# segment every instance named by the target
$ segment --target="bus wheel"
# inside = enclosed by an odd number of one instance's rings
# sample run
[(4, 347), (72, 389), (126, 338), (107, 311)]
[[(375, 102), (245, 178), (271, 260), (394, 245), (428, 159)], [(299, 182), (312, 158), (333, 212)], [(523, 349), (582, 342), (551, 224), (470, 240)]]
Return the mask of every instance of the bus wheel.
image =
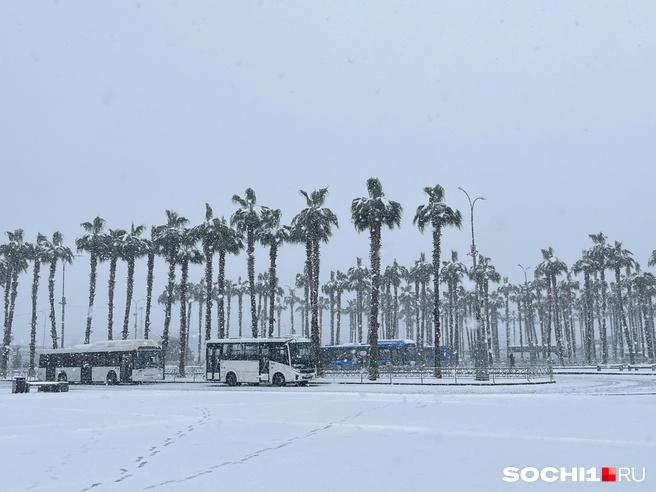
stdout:
[(116, 385), (117, 383), (117, 376), (115, 372), (116, 371), (109, 371), (106, 377), (106, 384), (109, 385)]
[(284, 386), (285, 384), (285, 379), (282, 373), (275, 373), (272, 380), (272, 384), (275, 386)]
[(62, 381), (67, 381), (67, 374), (64, 372), (60, 372), (58, 375), (57, 380), (61, 382)]
[(226, 375), (226, 383), (230, 386), (237, 386), (237, 380), (236, 375), (232, 372), (231, 372)]

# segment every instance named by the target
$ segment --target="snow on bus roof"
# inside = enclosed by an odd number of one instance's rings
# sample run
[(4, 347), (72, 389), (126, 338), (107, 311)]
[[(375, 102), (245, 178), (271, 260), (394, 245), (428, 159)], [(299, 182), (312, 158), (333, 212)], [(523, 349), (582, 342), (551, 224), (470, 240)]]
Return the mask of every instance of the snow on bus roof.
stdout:
[(261, 343), (272, 343), (279, 342), (277, 343), (296, 342), (305, 342), (310, 343), (310, 339), (303, 337), (287, 336), (289, 337), (261, 338), (235, 338), (213, 339), (207, 341), (206, 343), (254, 343), (252, 342)]
[(135, 350), (141, 348), (161, 348), (159, 344), (156, 341), (148, 339), (144, 339), (140, 340), (112, 340), (98, 341), (91, 343), (77, 345), (65, 348), (53, 349), (48, 349), (41, 352), (43, 353), (69, 353), (82, 352), (105, 351), (126, 351)]

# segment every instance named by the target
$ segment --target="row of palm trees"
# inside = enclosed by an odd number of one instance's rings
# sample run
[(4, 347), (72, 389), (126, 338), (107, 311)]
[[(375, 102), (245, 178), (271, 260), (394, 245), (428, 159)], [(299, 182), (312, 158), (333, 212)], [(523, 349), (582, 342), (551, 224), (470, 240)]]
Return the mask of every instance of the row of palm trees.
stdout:
[[(327, 188), (301, 193), (306, 204), (287, 226), (281, 224), (281, 210), (258, 205), (255, 192), (251, 188), (232, 198), (236, 208), (229, 220), (216, 217), (207, 203), (203, 223), (191, 227), (187, 219), (167, 209), (165, 224), (151, 227), (150, 238), (144, 238), (145, 227), (132, 225), (130, 230), (108, 229), (102, 217), (82, 224), (84, 234), (76, 240), (77, 251), (88, 253), (90, 262), (88, 311), (84, 339), (88, 344), (92, 334), (98, 263), (109, 265), (107, 339), (114, 338), (114, 302), (118, 261), (127, 263), (125, 306), (121, 338), (127, 338), (134, 286), (135, 261), (145, 256), (147, 266), (144, 338), (150, 336), (155, 257), (165, 260), (168, 272), (165, 292), (160, 296), (164, 309), (162, 348), (167, 352), (174, 300), (190, 298), (189, 265), (204, 264), (200, 296), (204, 306), (205, 340), (211, 337), (215, 302), (219, 337), (226, 337), (226, 303), (238, 297), (240, 337), (243, 296), (249, 299), (251, 336), (273, 336), (277, 312), (278, 326), (282, 310), (289, 307), (292, 333), (296, 308), (301, 311), (302, 333), (310, 337), (317, 358), (320, 350), (322, 312), (329, 311), (331, 343), (341, 342), (341, 315), (349, 316), (349, 341), (366, 341), (371, 344), (369, 378), (378, 378), (376, 344), (378, 337), (400, 336), (399, 323), (405, 321), (405, 335), (434, 348), (435, 377), (441, 377), (439, 345), (450, 346), (456, 364), (467, 351), (480, 359), (482, 355), (475, 349), (477, 342), (486, 345), (489, 362), (500, 362), (499, 319), (506, 324), (506, 354), (511, 351), (510, 336), (519, 333), (521, 357), (550, 359), (553, 353), (561, 363), (576, 359), (576, 318), (584, 335), (578, 337), (586, 361), (609, 361), (608, 323), (611, 330), (610, 345), (617, 360), (627, 355), (632, 363), (638, 354), (654, 359), (654, 345), (651, 273), (641, 272), (629, 252), (618, 243), (610, 246), (602, 234), (592, 235), (593, 245), (570, 269), (554, 256), (552, 248), (543, 249), (543, 260), (535, 269), (535, 280), (517, 286), (505, 282), (495, 291), (490, 287), (502, 279), (489, 258), (480, 255), (472, 268), (465, 267), (453, 251), (450, 261), (441, 262), (441, 239), (444, 228), (461, 226), (461, 213), (445, 204), (442, 186), (424, 188), (428, 200), (417, 208), (412, 221), (422, 231), (429, 229), (432, 236), (432, 256), (429, 262), (423, 253), (411, 268), (394, 262), (383, 269), (380, 258), (383, 230), (400, 225), (402, 205), (386, 197), (379, 179), (367, 180), (367, 195), (353, 199), (350, 216), (356, 230), (369, 234), (370, 256), (368, 267), (359, 259), (346, 272), (331, 271), (329, 281), (320, 286), (320, 245), (329, 242), (339, 218), (326, 206)], [(8, 233), (8, 242), (0, 247), (0, 280), (4, 285), (4, 331), (0, 371), (6, 372), (19, 275), (33, 265), (30, 367), (33, 371), (40, 264), (49, 264), (49, 293), (52, 347), (58, 347), (54, 308), (54, 277), (58, 263), (71, 263), (73, 255), (56, 232), (50, 240), (39, 234), (35, 244), (25, 242), (21, 229)], [(289, 242), (305, 245), (304, 270), (295, 277), (295, 288), (304, 290), (299, 298), (293, 288), (283, 297), (277, 274), (278, 249)], [(234, 284), (224, 277), (227, 254), (235, 255), (246, 248), (247, 278)], [(255, 279), (255, 243), (269, 248), (268, 270)], [(189, 303), (180, 301), (180, 346), (188, 345)], [(180, 350), (179, 372), (185, 374), (186, 350)], [(578, 283), (571, 276), (583, 274), (581, 294), (577, 296)], [(609, 270), (615, 274), (615, 283), (609, 286), (605, 275)], [(462, 283), (467, 276), (474, 283), (469, 292)], [(213, 257), (218, 256), (218, 272), (215, 282)], [(446, 285), (445, 299), (440, 298), (441, 283)], [(467, 324), (472, 317), (478, 320), (473, 327)], [(366, 316), (368, 329), (362, 333)]]

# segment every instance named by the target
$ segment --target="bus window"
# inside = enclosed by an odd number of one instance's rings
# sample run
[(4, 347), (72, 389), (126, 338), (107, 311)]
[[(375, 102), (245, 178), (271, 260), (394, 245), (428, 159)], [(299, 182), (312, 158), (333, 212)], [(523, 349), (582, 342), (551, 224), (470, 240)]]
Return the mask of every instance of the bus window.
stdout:
[[(268, 355), (269, 360), (280, 363), (285, 364), (289, 364), (289, 359), (287, 355), (287, 351), (286, 347), (282, 344), (276, 344), (268, 346), (268, 352), (267, 357)], [(263, 351), (266, 349), (263, 347)]]
[(143, 368), (157, 368), (161, 367), (161, 360), (159, 351), (151, 350), (146, 351), (139, 351), (137, 354), (136, 364), (136, 368), (140, 369)]
[(245, 343), (243, 346), (243, 354), (242, 359), (251, 361), (255, 360), (259, 360), (259, 346), (256, 344)]

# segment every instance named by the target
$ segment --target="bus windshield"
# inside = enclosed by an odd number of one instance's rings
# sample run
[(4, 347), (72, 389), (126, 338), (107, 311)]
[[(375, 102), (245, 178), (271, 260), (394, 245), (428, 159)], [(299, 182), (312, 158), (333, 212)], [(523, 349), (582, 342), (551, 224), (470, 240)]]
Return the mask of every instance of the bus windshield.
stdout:
[(161, 368), (161, 355), (159, 350), (140, 350), (137, 352), (135, 368), (137, 369), (150, 368)]
[(315, 364), (312, 353), (311, 343), (289, 343), (289, 347), (292, 365), (297, 365), (314, 366)]

